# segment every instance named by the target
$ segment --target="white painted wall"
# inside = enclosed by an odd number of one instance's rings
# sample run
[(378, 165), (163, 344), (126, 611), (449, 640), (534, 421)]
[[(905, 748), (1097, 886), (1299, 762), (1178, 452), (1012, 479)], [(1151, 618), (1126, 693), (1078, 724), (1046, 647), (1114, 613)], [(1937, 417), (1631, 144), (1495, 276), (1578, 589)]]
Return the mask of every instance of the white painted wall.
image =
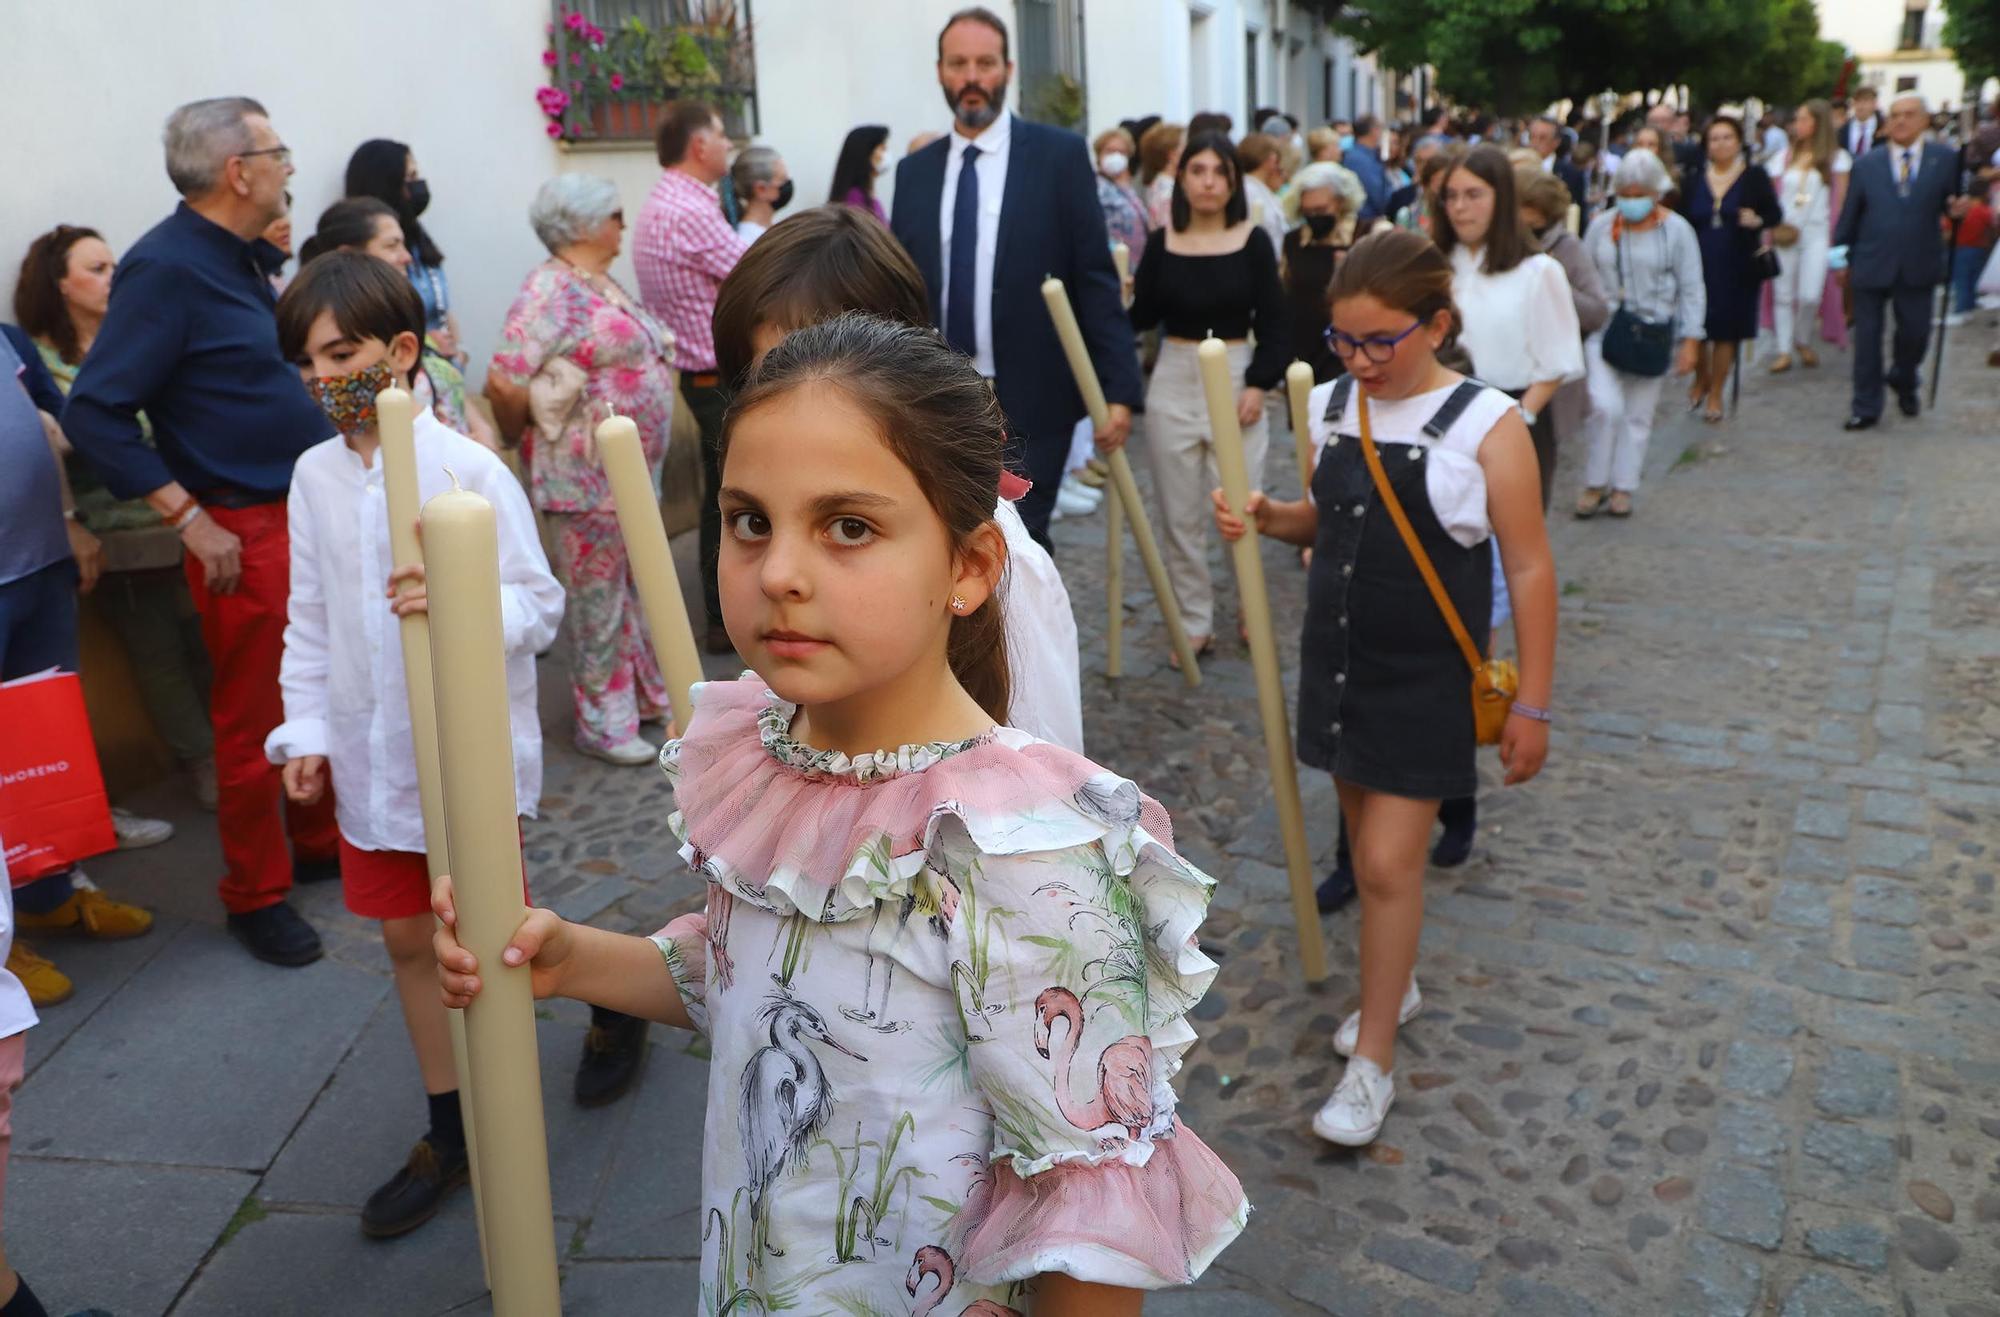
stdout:
[(1908, 52), (1898, 50), (1906, 7), (1895, 0), (1817, 0), (1821, 35), (1845, 43), (1859, 59), (1860, 83), (1878, 88), (1885, 98), (1894, 96), (1900, 79), (1915, 78), (1915, 91), (1926, 98), (1935, 111), (1947, 103), (1955, 109), (1964, 103), (1966, 89), (1964, 74), (1955, 61), (1941, 52), (1938, 45), (1948, 5), (1934, 1), (1927, 6), (1922, 49)]
[[(173, 208), (177, 198), (164, 173), (159, 131), (173, 106), (205, 96), (243, 93), (263, 101), (295, 158), (295, 224), (302, 240), (324, 207), (340, 197), (346, 157), (365, 138), (384, 136), (411, 142), (435, 196), (424, 223), (447, 254), (456, 311), (479, 375), (522, 276), (544, 253), (526, 223), (527, 206), (540, 182), (559, 170), (598, 173), (619, 183), (628, 215), (635, 213), (659, 173), (650, 145), (610, 151), (560, 149), (547, 139), (533, 93), (545, 81), (540, 59), (550, 7), (542, 0), (353, 0), (340, 11), (236, 0), (163, 5), (156, 0), (90, 0), (38, 8), (34, 22), (10, 24), (6, 39), (11, 92), (20, 104), (57, 108), (8, 140), (0, 199), (0, 292), (8, 319), (19, 259), (32, 237), (61, 221), (97, 227), (120, 252)], [(797, 206), (823, 200), (842, 139), (850, 126), (874, 121), (891, 127), (891, 165), (913, 133), (949, 125), (934, 69), (936, 31), (959, 0), (866, 0), (864, 22), (858, 0), (756, 0), (754, 11), (762, 139), (782, 150), (796, 178)], [(1013, 0), (988, 0), (1013, 25)], [(880, 194), (887, 205), (894, 180), (885, 177)], [(616, 271), (632, 287), (628, 257)]]

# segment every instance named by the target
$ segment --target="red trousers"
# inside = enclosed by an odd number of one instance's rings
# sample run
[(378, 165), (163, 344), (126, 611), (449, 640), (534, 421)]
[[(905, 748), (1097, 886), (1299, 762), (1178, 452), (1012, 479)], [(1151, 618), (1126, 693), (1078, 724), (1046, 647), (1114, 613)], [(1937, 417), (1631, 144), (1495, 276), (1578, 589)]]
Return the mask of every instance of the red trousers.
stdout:
[(292, 887), (292, 847), (301, 858), (332, 858), (339, 848), (332, 789), (310, 808), (290, 805), (284, 798), (279, 768), (266, 760), (263, 741), (284, 719), (279, 673), (289, 596), (289, 542), (286, 504), (283, 500), (236, 510), (204, 504), (204, 514), (241, 539), (242, 576), (234, 594), (213, 594), (206, 588), (203, 565), (191, 554), (183, 561), (214, 672), (210, 702), (218, 787), (218, 820), (226, 871), (219, 885), (222, 902), (230, 913), (249, 913), (281, 902)]

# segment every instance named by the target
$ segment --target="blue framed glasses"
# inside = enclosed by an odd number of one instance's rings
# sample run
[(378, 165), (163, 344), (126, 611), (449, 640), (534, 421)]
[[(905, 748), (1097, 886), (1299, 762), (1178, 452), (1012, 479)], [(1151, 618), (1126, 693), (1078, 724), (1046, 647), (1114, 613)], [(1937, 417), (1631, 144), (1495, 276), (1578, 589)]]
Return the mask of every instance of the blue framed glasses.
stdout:
[(1356, 338), (1329, 326), (1324, 333), (1325, 340), (1341, 360), (1351, 360), (1357, 352), (1363, 354), (1371, 363), (1382, 364), (1391, 360), (1398, 345), (1425, 323), (1419, 320), (1394, 337), (1373, 336), (1365, 338)]

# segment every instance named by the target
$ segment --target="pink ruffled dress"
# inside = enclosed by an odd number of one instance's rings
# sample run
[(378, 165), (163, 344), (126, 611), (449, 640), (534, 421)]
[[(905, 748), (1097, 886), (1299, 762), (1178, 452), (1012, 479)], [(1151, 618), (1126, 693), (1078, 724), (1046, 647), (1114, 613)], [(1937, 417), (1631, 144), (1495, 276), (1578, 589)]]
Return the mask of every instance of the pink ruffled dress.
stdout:
[(697, 687), (689, 734), (663, 751), (683, 857), (707, 882), (706, 910), (675, 920), (654, 937), (712, 1054), (704, 1170), (701, 1311), (1031, 1314), (1030, 1278), (1046, 1272), (1146, 1290), (1190, 1283), (1242, 1229), (1250, 1209), (1237, 1178), (1177, 1117), (1171, 1079), (1196, 1036), (1186, 1018), (1217, 972), (1194, 938), (1214, 883), (1174, 854), (1166, 813), (1135, 786), (1074, 754), (1004, 726), (964, 743), (911, 746), (854, 759), (791, 739), (794, 709), (751, 676)]

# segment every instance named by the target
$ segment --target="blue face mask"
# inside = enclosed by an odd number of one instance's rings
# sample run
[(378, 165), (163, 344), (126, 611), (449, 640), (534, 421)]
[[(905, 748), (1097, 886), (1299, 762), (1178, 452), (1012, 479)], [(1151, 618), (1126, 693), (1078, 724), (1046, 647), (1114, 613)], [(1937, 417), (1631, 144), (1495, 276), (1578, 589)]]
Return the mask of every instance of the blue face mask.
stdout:
[(1616, 202), (1619, 213), (1629, 223), (1643, 222), (1654, 210), (1656, 203), (1652, 198), (1640, 197), (1621, 197)]
[(1343, 134), (1339, 140), (1340, 149), (1344, 152), (1353, 148), (1355, 144), (1355, 137), (1351, 134)]

